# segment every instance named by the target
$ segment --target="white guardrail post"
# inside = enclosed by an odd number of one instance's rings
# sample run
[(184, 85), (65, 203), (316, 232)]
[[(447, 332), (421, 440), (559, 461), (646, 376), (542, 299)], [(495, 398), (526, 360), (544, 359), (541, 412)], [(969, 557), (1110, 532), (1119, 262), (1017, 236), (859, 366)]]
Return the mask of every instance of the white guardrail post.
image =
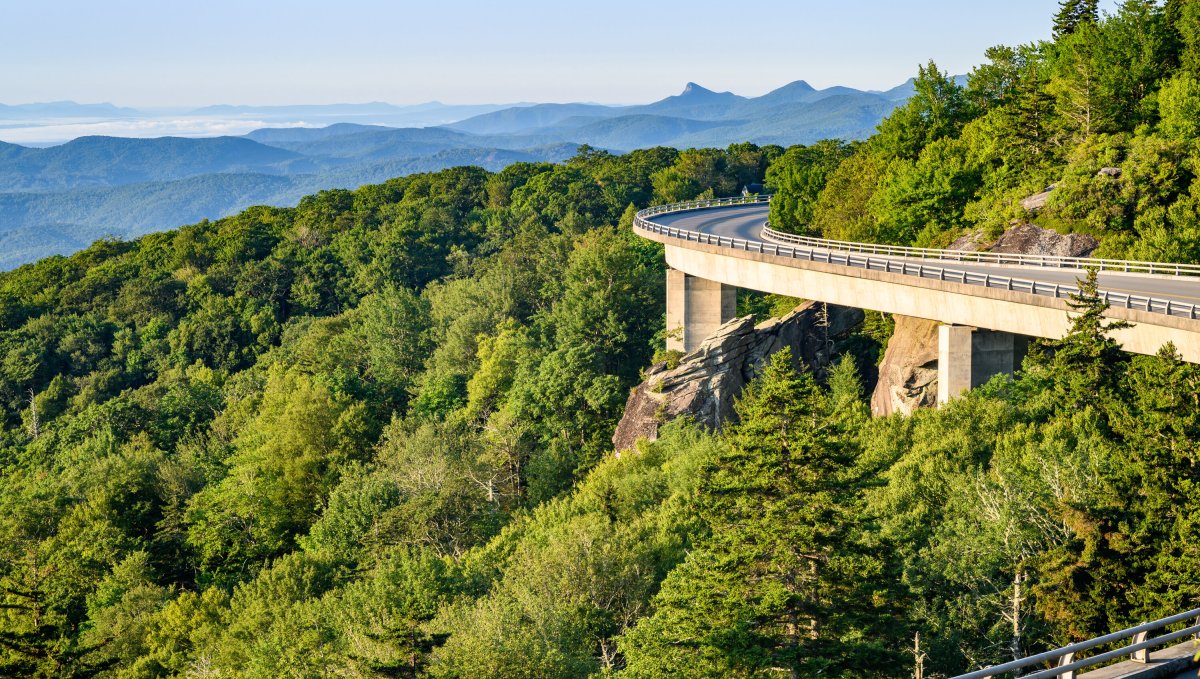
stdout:
[[(764, 223), (763, 236), (771, 244), (771, 255), (869, 269), (875, 268), (892, 273), (892, 259), (874, 259), (868, 256), (856, 261), (847, 254), (837, 263), (834, 259), (834, 251), (871, 253), (895, 257), (1001, 264), (1014, 264), (1052, 268), (1095, 268), (1102, 271), (1137, 272), (1180, 277), (1200, 276), (1200, 265), (1159, 263), (1105, 259), (958, 251), (858, 243), (815, 238), (776, 231)], [(738, 197), (690, 201), (652, 207), (639, 211), (634, 218), (634, 228), (687, 241), (725, 247), (721, 236), (663, 226), (649, 218), (657, 215), (728, 206), (769, 203), (771, 195), (752, 195)], [(907, 262), (901, 260), (898, 273), (923, 277), (934, 270), (939, 281), (955, 280), (964, 284), (992, 287), (993, 282), (1002, 281), (1007, 290), (1026, 289), (1032, 294), (1057, 298), (1079, 293), (1078, 288), (1056, 283), (1040, 283), (1033, 280), (977, 274), (940, 267), (916, 266), (912, 274)], [(1137, 305), (1149, 312), (1197, 319), (1197, 305), (1162, 299), (1137, 296)], [(1135, 295), (1103, 292), (1101, 297), (1111, 306), (1122, 300), (1124, 308), (1134, 308)], [(749, 241), (729, 239), (728, 247), (750, 251)], [(757, 251), (765, 254), (766, 243), (758, 242)]]

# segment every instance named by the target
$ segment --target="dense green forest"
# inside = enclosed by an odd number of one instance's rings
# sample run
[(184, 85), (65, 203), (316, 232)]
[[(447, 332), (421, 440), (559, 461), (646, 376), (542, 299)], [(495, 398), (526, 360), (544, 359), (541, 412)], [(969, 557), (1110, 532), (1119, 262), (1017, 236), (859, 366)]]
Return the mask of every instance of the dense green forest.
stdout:
[[(55, 677), (560, 677), (943, 676), (1192, 607), (1200, 596), (1200, 370), (1165, 349), (1158, 357), (1130, 357), (1106, 337), (1098, 300), (1084, 289), (1070, 336), (1035, 349), (1018, 375), (1000, 378), (937, 411), (870, 419), (861, 369), (845, 356), (821, 383), (780, 352), (738, 404), (739, 421), (717, 434), (677, 420), (658, 439), (616, 459), (608, 442), (628, 393), (663, 342), (663, 265), (660, 247), (630, 231), (635, 207), (727, 193), (764, 179), (778, 191), (772, 218), (783, 227), (842, 238), (934, 245), (972, 228), (994, 234), (1015, 218), (1098, 235), (1105, 253), (1199, 262), (1200, 3), (1127, 1), (1114, 16), (1097, 16), (1094, 2), (1066, 1), (1052, 43), (992, 49), (963, 89), (931, 65), (921, 68), (916, 95), (863, 144), (636, 151), (618, 157), (586, 147), (564, 164), (517, 164), (495, 173), (468, 166), (306, 197), (294, 208), (253, 208), (233, 217), (43, 260), (0, 276), (0, 675)], [(1056, 184), (1036, 217), (1018, 200)]]

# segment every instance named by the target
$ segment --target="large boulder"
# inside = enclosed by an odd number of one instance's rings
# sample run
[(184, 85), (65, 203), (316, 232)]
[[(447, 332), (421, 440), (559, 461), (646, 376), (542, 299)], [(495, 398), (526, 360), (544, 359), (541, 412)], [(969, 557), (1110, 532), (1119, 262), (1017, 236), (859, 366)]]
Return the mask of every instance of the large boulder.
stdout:
[(774, 353), (786, 347), (791, 348), (794, 358), (820, 374), (838, 350), (838, 340), (863, 321), (864, 315), (859, 309), (807, 302), (785, 316), (755, 325), (751, 316), (735, 319), (723, 325), (694, 351), (682, 357), (676, 366), (670, 368), (663, 362), (648, 370), (644, 381), (631, 392), (622, 418), (612, 439), (617, 453), (633, 447), (639, 439), (655, 440), (660, 425), (682, 416), (689, 416), (715, 431), (735, 417), (733, 405), (745, 386), (757, 376)]
[(1095, 238), (1089, 235), (1073, 233), (1064, 235), (1052, 230), (1046, 229), (1027, 223), (1022, 223), (1006, 230), (997, 241), (985, 249), (991, 252), (1042, 255), (1069, 257), (1086, 257), (1098, 247), (1099, 243)]
[[(898, 412), (908, 415), (918, 408), (934, 406), (937, 402), (938, 322), (901, 316), (894, 316), (895, 330), (887, 346), (871, 401), (872, 413), (879, 417)], [(991, 252), (1079, 257), (1087, 256), (1099, 246), (1095, 238), (1081, 234), (1063, 234), (1022, 222), (1005, 231), (997, 241), (988, 244), (980, 232), (968, 233), (952, 243), (948, 249), (969, 251), (984, 250)]]
[(871, 412), (877, 416), (885, 416), (896, 412), (910, 416), (915, 409), (934, 406), (937, 402), (938, 358), (938, 323), (922, 319), (896, 315), (894, 331), (888, 342), (882, 362), (879, 367), (879, 376), (871, 400)]

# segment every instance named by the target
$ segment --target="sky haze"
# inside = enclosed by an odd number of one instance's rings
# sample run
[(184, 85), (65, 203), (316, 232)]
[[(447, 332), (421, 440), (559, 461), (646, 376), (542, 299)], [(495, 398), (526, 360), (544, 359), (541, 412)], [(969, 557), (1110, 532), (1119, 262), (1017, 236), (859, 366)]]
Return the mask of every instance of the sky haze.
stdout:
[(842, 85), (884, 90), (914, 75), (919, 64), (931, 59), (949, 73), (967, 73), (989, 45), (1022, 43), (1048, 37), (1057, 0), (989, 0), (966, 3), (947, 0), (813, 2), (768, 0), (730, 12), (731, 3), (701, 0), (575, 2), (444, 0), (437, 2), (346, 0), (336, 3), (307, 0), (209, 0), (205, 2), (26, 0), (5, 2), (6, 38), (0, 44), (0, 104), (69, 99), (141, 107), (197, 106), (218, 103), (257, 105), (381, 101), (404, 104), (433, 100), (454, 103), (535, 101), (641, 103), (677, 93), (687, 80), (751, 97), (800, 78), (818, 87)]

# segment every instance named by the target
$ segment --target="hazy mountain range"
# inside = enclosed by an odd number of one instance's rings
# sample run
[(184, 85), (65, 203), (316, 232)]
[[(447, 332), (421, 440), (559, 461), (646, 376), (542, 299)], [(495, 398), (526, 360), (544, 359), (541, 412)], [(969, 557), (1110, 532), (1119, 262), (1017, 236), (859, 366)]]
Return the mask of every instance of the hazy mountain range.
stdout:
[[(402, 107), (383, 103), (272, 107), (214, 106), (173, 113), (230, 126), (241, 120), (271, 123), (241, 136), (131, 138), (122, 136), (83, 136), (59, 145), (39, 147), (0, 142), (0, 268), (8, 268), (49, 255), (72, 252), (103, 236), (127, 237), (234, 213), (253, 204), (291, 205), (304, 195), (326, 188), (351, 188), (405, 174), (468, 164), (495, 170), (520, 161), (557, 161), (572, 156), (580, 143), (617, 151), (660, 145), (681, 148), (724, 145), (746, 141), (762, 144), (799, 145), (831, 137), (858, 139), (868, 137), (880, 120), (912, 94), (912, 81), (887, 91), (872, 92), (836, 87), (818, 90), (799, 80), (764, 95), (750, 98), (688, 84), (681, 93), (646, 105), (538, 104), (453, 106), (433, 103)], [(97, 124), (146, 126), (154, 113), (104, 104), (53, 103), (0, 107), (0, 139), (10, 130), (59, 127), (68, 130)]]

